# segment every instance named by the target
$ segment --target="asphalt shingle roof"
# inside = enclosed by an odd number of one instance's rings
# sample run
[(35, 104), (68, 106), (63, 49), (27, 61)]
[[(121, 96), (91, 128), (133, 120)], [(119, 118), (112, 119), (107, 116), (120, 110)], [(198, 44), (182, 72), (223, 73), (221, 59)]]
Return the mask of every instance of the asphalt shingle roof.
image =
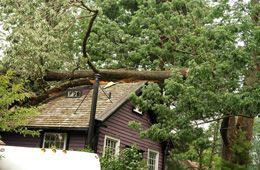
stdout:
[[(39, 106), (40, 114), (36, 116), (32, 119), (28, 125), (32, 127), (37, 127), (70, 128), (87, 128), (89, 124), (89, 120), (91, 107), (92, 97), (93, 91), (92, 86), (81, 86), (73, 88), (82, 92), (82, 96), (78, 98), (68, 98), (66, 92), (61, 93), (60, 96), (50, 100), (43, 105)], [(96, 112), (96, 119), (102, 121), (106, 119), (110, 115), (120, 106), (127, 100), (131, 92), (135, 92), (143, 86), (145, 82), (138, 82), (136, 83), (118, 83), (106, 88), (104, 84), (100, 86), (99, 91)], [(111, 92), (111, 100), (109, 100), (107, 96)]]

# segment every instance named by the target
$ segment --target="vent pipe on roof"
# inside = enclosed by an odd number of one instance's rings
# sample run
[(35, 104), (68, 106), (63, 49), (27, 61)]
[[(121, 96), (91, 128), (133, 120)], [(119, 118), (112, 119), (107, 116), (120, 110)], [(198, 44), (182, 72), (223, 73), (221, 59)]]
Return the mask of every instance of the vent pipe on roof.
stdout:
[(93, 86), (93, 91), (92, 100), (90, 116), (89, 123), (88, 133), (87, 142), (87, 146), (91, 148), (92, 149), (94, 149), (94, 137), (95, 119), (96, 111), (97, 101), (98, 95), (99, 83), (100, 74), (95, 74), (95, 82)]

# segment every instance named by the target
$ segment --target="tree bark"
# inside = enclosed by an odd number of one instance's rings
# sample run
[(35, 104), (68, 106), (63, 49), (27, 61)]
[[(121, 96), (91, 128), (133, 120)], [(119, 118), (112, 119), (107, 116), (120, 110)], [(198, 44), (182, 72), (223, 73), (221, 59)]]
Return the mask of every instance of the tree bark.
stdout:
[(224, 159), (226, 161), (231, 162), (232, 158), (232, 155), (231, 148), (235, 133), (235, 129), (236, 125), (235, 120), (236, 119), (235, 116), (231, 116), (233, 117), (229, 117), (222, 120), (221, 127), (220, 131), (222, 139), (222, 159)]
[[(233, 144), (237, 141), (236, 136), (239, 132), (241, 129), (243, 133), (244, 131), (245, 138), (246, 136), (245, 140), (251, 142), (253, 133), (253, 123), (254, 119), (253, 118), (238, 116), (237, 117), (233, 116), (225, 119), (223, 119), (221, 126), (221, 134), (223, 143), (222, 146), (222, 159), (230, 163), (242, 165), (244, 165), (248, 164), (248, 160), (239, 160), (239, 161), (234, 158), (234, 153), (232, 152), (232, 148)], [(246, 154), (249, 154), (249, 150), (248, 153)]]
[(73, 87), (83, 85), (92, 85), (93, 83), (92, 81), (86, 78), (82, 78), (80, 79), (72, 80), (61, 84), (55, 87), (48, 89), (45, 94), (40, 95), (31, 97), (26, 101), (23, 103), (21, 104), (23, 105), (27, 105), (34, 106), (45, 101), (49, 98), (51, 97), (55, 97), (59, 95), (59, 92), (63, 91), (70, 87)]
[(81, 5), (88, 11), (91, 13), (93, 13), (89, 22), (88, 25), (83, 41), (82, 46), (83, 57), (86, 58), (87, 58), (87, 62), (88, 66), (92, 69), (93, 72), (98, 73), (99, 73), (99, 71), (94, 65), (91, 61), (91, 59), (89, 55), (87, 53), (87, 42), (89, 38), (92, 31), (93, 24), (97, 16), (99, 11), (97, 10), (93, 10), (91, 9), (81, 1)]
[[(238, 116), (238, 119), (232, 118), (227, 125), (227, 132), (226, 136), (221, 133), (222, 139), (223, 139), (222, 154), (222, 158), (227, 161), (233, 163), (237, 163), (241, 165), (243, 165), (247, 164), (246, 160), (242, 160), (238, 162), (232, 162), (232, 152), (230, 147), (232, 146), (232, 142), (234, 141), (235, 135), (238, 131), (238, 130), (242, 130), (246, 136), (246, 140), (251, 142), (252, 141), (253, 129), (254, 118), (251, 118)], [(260, 64), (258, 58), (257, 60), (258, 53), (256, 49), (252, 49), (252, 59), (254, 63), (254, 67), (250, 68), (245, 78), (245, 86), (252, 86), (257, 83), (259, 82), (259, 78), (257, 76), (258, 71), (259, 72), (260, 68)], [(251, 18), (254, 24), (258, 25), (259, 16), (259, 12), (257, 12), (251, 14)], [(254, 6), (259, 4), (259, 0), (251, 0), (251, 5)], [(228, 143), (225, 142), (225, 139), (227, 139)], [(223, 125), (224, 123), (224, 119), (222, 123)], [(249, 155), (249, 150), (248, 153)]]
[[(125, 79), (136, 80), (142, 80), (159, 81), (163, 81), (171, 76), (171, 71), (141, 71), (117, 69), (118, 70), (107, 70), (103, 69), (105, 70), (99, 70), (99, 74), (101, 75), (101, 80), (108, 81), (121, 80)], [(49, 81), (56, 81), (70, 79), (89, 78), (93, 78), (94, 74), (95, 73), (91, 70), (79, 71), (75, 71), (74, 73), (66, 71), (55, 71), (47, 70), (45, 76), (44, 75), (44, 80)], [(187, 69), (183, 68), (185, 69), (181, 69), (180, 73), (185, 77), (187, 76)]]

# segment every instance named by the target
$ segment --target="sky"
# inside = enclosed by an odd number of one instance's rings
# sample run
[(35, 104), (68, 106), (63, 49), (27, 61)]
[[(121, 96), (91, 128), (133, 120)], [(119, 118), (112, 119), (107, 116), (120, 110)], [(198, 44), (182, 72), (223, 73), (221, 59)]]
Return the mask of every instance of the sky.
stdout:
[(2, 59), (3, 55), (3, 48), (7, 43), (5, 40), (5, 33), (3, 29), (3, 25), (0, 21), (0, 61)]
[(3, 29), (2, 26), (1, 22), (0, 25), (0, 59), (1, 59), (3, 55), (2, 44), (4, 43), (2, 39), (1, 33)]

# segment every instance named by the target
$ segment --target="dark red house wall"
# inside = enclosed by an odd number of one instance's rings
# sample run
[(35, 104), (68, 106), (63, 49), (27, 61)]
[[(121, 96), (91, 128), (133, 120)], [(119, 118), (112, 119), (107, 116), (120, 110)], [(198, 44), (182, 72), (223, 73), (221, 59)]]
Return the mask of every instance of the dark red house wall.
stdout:
[(85, 141), (86, 133), (84, 132), (75, 131), (71, 131), (70, 133), (69, 131), (69, 150), (80, 150), (84, 148), (85, 146)]
[(148, 128), (152, 124), (148, 115), (149, 114), (139, 115), (138, 113), (134, 113), (132, 110), (132, 106), (130, 102), (128, 102), (123, 105), (109, 118), (102, 124), (105, 126), (101, 126), (99, 132), (100, 130), (98, 141), (97, 153), (102, 156), (105, 135), (107, 135), (111, 137), (116, 138), (120, 140), (120, 150), (124, 149), (126, 146), (137, 145), (140, 150), (144, 151), (143, 158), (146, 159), (147, 157), (148, 148), (159, 152), (159, 170), (162, 170), (163, 164), (163, 151), (160, 142), (157, 142), (146, 139), (141, 139), (138, 134), (139, 133), (135, 132), (128, 127), (128, 122), (133, 120), (138, 121), (142, 124), (143, 128)]
[[(2, 141), (6, 143), (6, 145), (12, 146), (31, 147), (41, 147), (42, 141), (41, 137), (39, 137), (25, 136), (13, 133), (1, 132)], [(84, 148), (85, 144), (85, 137), (86, 135), (84, 131), (69, 131), (68, 134), (69, 139), (68, 140), (69, 150), (80, 150)], [(48, 129), (48, 133), (53, 131), (50, 131)], [(54, 132), (57, 132), (57, 130), (55, 130)], [(62, 133), (64, 132), (63, 130)], [(41, 136), (43, 136), (42, 134)]]
[(40, 147), (40, 141), (41, 141), (39, 137), (25, 136), (13, 133), (8, 133), (4, 132), (6, 133), (0, 133), (2, 138), (2, 141), (5, 142), (6, 145), (13, 146), (32, 147)]

